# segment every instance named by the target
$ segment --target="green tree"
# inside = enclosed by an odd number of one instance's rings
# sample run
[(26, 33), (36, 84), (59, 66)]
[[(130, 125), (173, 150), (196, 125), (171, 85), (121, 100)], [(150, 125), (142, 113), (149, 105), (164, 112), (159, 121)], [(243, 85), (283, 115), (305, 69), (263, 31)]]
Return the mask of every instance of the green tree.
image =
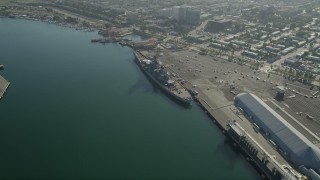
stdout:
[(55, 21), (60, 21), (62, 19), (59, 17), (60, 16), (54, 15), (52, 20)]

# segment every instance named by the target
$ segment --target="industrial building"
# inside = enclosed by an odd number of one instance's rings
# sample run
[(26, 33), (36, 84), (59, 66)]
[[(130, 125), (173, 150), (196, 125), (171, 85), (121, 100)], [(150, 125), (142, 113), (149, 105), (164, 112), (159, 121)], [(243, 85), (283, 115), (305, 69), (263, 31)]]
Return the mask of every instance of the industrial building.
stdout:
[(258, 125), (262, 133), (270, 140), (276, 144), (278, 150), (288, 161), (293, 163), (297, 167), (304, 165), (306, 167), (312, 169), (318, 173), (319, 173), (320, 169), (320, 149), (311, 142), (291, 125), (257, 96), (253, 94), (249, 93), (241, 93), (236, 96), (234, 100), (235, 105), (239, 107), (247, 117), (251, 121), (257, 125)]

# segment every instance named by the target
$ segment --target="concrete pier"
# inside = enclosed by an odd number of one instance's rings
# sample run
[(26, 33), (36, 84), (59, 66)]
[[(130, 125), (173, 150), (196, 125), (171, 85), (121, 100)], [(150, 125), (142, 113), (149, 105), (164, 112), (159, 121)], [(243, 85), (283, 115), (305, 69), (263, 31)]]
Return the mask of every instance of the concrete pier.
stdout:
[(6, 91), (10, 84), (7, 80), (0, 75), (0, 99), (1, 99)]
[[(172, 73), (174, 73), (183, 80), (182, 84), (194, 97), (195, 104), (202, 108), (203, 110), (221, 130), (231, 144), (230, 145), (241, 152), (248, 162), (254, 166), (261, 175), (263, 177), (267, 179), (299, 179), (303, 177), (282, 155), (278, 148), (272, 144), (262, 131), (255, 130), (254, 124), (242, 112), (234, 103), (234, 97), (228, 88), (228, 85), (221, 83), (223, 82), (212, 83), (211, 76), (212, 71), (208, 72), (208, 76), (202, 76), (203, 74), (194, 73), (191, 69), (194, 67), (185, 67), (182, 64), (184, 58), (178, 57), (174, 58), (175, 61), (168, 61), (168, 58), (172, 60), (172, 56), (160, 56), (165, 57), (159, 60), (166, 64), (167, 69)], [(188, 59), (188, 56), (185, 56), (190, 63), (198, 60), (196, 58)], [(199, 67), (202, 62), (200, 63), (195, 63), (195, 67)], [(230, 74), (232, 71), (228, 71), (224, 74)], [(147, 54), (147, 56), (152, 55), (152, 53)], [(215, 67), (213, 65), (209, 67)]]
[[(224, 133), (224, 134), (235, 142), (241, 151), (251, 164), (261, 173), (263, 173), (266, 179), (288, 179), (288, 176), (291, 176), (295, 178), (293, 174), (290, 174), (284, 170), (282, 165), (290, 166), (287, 163), (276, 150), (272, 148), (270, 144), (264, 139), (260, 133), (256, 133), (249, 123), (245, 117), (234, 112), (236, 108), (232, 103), (225, 103), (218, 107), (210, 101), (210, 100), (201, 90), (197, 89), (200, 93), (194, 97), (195, 103), (197, 103)], [(237, 135), (232, 129), (230, 125), (230, 120), (234, 119), (238, 127), (237, 128), (241, 129), (241, 135)], [(189, 90), (193, 89), (192, 84), (188, 82), (184, 84), (185, 88)]]

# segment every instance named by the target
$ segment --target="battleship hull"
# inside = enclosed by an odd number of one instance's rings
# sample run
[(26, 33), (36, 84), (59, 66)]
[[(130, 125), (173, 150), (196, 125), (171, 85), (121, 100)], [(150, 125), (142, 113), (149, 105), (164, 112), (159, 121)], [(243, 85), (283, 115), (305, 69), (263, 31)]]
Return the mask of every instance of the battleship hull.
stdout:
[(167, 88), (163, 85), (156, 79), (147, 71), (144, 68), (141, 63), (141, 60), (137, 53), (139, 52), (134, 52), (135, 58), (135, 60), (138, 65), (140, 69), (147, 77), (152, 83), (157, 85), (169, 98), (176, 102), (185, 107), (191, 107), (191, 99), (186, 99), (179, 96), (174, 93)]

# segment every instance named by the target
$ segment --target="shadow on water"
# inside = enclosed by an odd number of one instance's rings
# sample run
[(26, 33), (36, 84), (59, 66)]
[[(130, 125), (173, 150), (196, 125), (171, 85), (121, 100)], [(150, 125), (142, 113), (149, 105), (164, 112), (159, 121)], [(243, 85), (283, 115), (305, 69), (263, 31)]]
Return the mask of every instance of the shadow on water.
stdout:
[(223, 142), (222, 140), (221, 143), (217, 145), (216, 151), (215, 149), (216, 154), (225, 154), (225, 158), (226, 160), (225, 162), (228, 169), (234, 169), (236, 166), (234, 162), (238, 160), (241, 154), (237, 149), (233, 148), (232, 147), (232, 141), (231, 141), (227, 139), (226, 138)]
[[(263, 173), (255, 164), (251, 164), (254, 162), (251, 162), (247, 161), (248, 157), (248, 155), (245, 155), (238, 145), (236, 146), (234, 145), (234, 141), (227, 138), (225, 140), (218, 145), (215, 152), (218, 154), (225, 154), (225, 159), (226, 159), (225, 163), (229, 170), (234, 169), (236, 168), (236, 164), (233, 162), (241, 160), (242, 159), (246, 162), (254, 166), (255, 170), (257, 171), (261, 174), (263, 174)], [(252, 169), (250, 170), (253, 172), (255, 171)], [(260, 176), (259, 179), (262, 179)]]
[(134, 85), (129, 88), (128, 93), (131, 94), (132, 94), (138, 90), (142, 89), (144, 93), (150, 93), (150, 92), (158, 94), (160, 91), (157, 86), (151, 83), (146, 82), (148, 81), (146, 77), (145, 78), (143, 74), (142, 74), (140, 75), (139, 76), (139, 77), (137, 81)]
[(129, 88), (128, 93), (128, 94), (132, 94), (137, 91), (141, 89), (142, 89), (144, 93), (151, 93), (160, 95), (164, 97), (170, 103), (174, 106), (184, 109), (190, 109), (191, 107), (192, 106), (182, 104), (176, 99), (172, 97), (167, 95), (161, 91), (157, 85), (145, 76), (133, 59), (127, 59), (129, 62), (133, 67), (138, 74), (139, 74), (138, 79), (134, 85)]
[(128, 93), (128, 94), (132, 94), (138, 90), (142, 89), (144, 93), (154, 93), (158, 94), (160, 91), (157, 86), (150, 82), (141, 71), (135, 62), (134, 59), (127, 59), (127, 60), (132, 66), (139, 75), (137, 80), (135, 84), (129, 88)]

